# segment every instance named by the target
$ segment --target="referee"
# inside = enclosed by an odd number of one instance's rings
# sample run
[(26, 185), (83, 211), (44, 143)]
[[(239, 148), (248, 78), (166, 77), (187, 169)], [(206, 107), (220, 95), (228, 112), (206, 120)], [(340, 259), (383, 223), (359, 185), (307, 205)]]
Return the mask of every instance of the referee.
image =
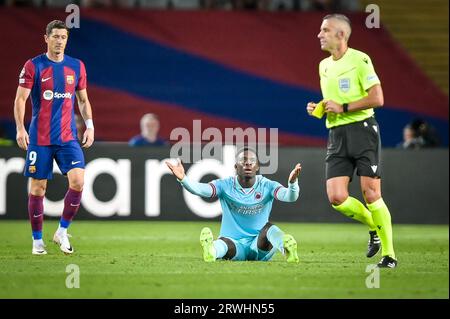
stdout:
[[(374, 108), (382, 106), (384, 102), (382, 88), (369, 56), (362, 52), (348, 47), (348, 42), (351, 32), (351, 25), (349, 20), (346, 16), (339, 14), (331, 14), (324, 17), (318, 36), (322, 50), (330, 53), (329, 57), (321, 61), (319, 65), (320, 84), (323, 97), (323, 104), (326, 115), (326, 126), (329, 130), (326, 160), (326, 181), (328, 199), (334, 209), (368, 226), (370, 237), (366, 257), (373, 257), (379, 250), (381, 245), (382, 257), (377, 267), (390, 268), (395, 268), (397, 264), (393, 246), (391, 215), (381, 196), (381, 145), (379, 127), (374, 116)], [(354, 197), (349, 196), (348, 187), (352, 179), (355, 169), (360, 179), (362, 192), (366, 206)], [(307, 106), (307, 112), (311, 115), (317, 105), (311, 102)]]

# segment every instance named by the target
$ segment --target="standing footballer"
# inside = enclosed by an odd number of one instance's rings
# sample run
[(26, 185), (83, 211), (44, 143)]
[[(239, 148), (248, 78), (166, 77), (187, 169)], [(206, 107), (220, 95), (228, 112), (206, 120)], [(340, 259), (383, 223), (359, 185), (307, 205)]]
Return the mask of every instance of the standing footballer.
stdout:
[[(372, 257), (379, 251), (381, 239), (382, 258), (378, 265), (380, 267), (395, 268), (397, 264), (393, 246), (391, 215), (381, 196), (381, 147), (379, 127), (374, 116), (374, 108), (382, 106), (384, 102), (382, 88), (369, 56), (362, 52), (348, 47), (348, 42), (351, 32), (350, 20), (346, 16), (339, 14), (332, 14), (324, 17), (318, 36), (322, 50), (328, 52), (330, 56), (321, 61), (319, 67), (320, 83), (326, 115), (326, 126), (329, 130), (329, 135), (326, 159), (326, 182), (328, 198), (333, 208), (347, 216), (368, 225), (370, 236), (367, 257)], [(348, 188), (355, 169), (360, 178), (362, 192), (367, 206), (349, 195)], [(307, 112), (311, 115), (317, 105), (311, 102), (307, 106)]]
[[(73, 254), (73, 249), (68, 238), (67, 229), (79, 209), (84, 181), (84, 169), (85, 165), (84, 156), (78, 141), (74, 112), (75, 95), (76, 95), (80, 112), (85, 122), (86, 129), (83, 135), (82, 144), (84, 148), (90, 147), (94, 140), (94, 130), (91, 107), (86, 90), (87, 84), (85, 67), (82, 61), (71, 57), (64, 54), (68, 38), (68, 29), (62, 21), (54, 20), (47, 25), (44, 37), (48, 51), (27, 61), (19, 77), (19, 84), (14, 104), (14, 113), (17, 131), (17, 142), (19, 147), (27, 151), (24, 175), (31, 178), (31, 184), (28, 203), (28, 211), (31, 224), (33, 241), (32, 254), (39, 255), (47, 254), (42, 237), (42, 229), (44, 208), (43, 203), (47, 185), (47, 180), (52, 178), (53, 160), (55, 160), (63, 175), (68, 176), (69, 186), (64, 201), (64, 207), (58, 228), (54, 235), (53, 240), (65, 254)], [(24, 119), (26, 102), (31, 93), (32, 118), (28, 134), (24, 125)]]

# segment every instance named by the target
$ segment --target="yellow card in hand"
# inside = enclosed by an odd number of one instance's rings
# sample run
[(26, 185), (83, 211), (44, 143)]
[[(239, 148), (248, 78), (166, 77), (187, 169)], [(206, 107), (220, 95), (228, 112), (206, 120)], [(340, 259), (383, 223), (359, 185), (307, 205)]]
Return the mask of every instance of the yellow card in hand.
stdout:
[(316, 106), (311, 115), (319, 119), (321, 119), (325, 113), (325, 107), (323, 101), (320, 101)]

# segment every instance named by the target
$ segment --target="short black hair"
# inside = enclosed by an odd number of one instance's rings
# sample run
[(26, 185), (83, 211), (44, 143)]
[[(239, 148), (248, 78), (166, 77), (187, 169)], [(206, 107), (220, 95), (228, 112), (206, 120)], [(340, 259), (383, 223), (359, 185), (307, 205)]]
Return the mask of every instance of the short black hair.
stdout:
[(53, 29), (65, 29), (68, 33), (69, 31), (69, 30), (63, 21), (59, 20), (54, 20), (49, 23), (48, 24), (46, 28), (46, 35), (49, 36), (52, 32)]
[(242, 148), (236, 153), (236, 163), (237, 161), (237, 160), (240, 154), (244, 152), (248, 152), (249, 151), (255, 154), (256, 155), (258, 166), (259, 164), (259, 158), (258, 154), (256, 150), (247, 146)]

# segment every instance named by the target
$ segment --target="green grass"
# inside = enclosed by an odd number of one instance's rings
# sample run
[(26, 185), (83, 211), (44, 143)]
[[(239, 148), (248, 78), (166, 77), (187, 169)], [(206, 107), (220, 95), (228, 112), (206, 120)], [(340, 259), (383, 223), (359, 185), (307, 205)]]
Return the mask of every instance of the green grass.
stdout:
[[(355, 224), (305, 224), (277, 223), (284, 231), (292, 234), (299, 242), (300, 264), (287, 264), (280, 253), (270, 262), (241, 262), (219, 261), (215, 263), (203, 263), (198, 237), (202, 226), (210, 226), (217, 237), (220, 224), (208, 222), (172, 222), (76, 221), (71, 227), (70, 231), (75, 252), (73, 256), (64, 256), (50, 240), (57, 225), (53, 220), (44, 223), (44, 239), (47, 245), (48, 256), (31, 256), (31, 233), (28, 221), (0, 221), (0, 298), (289, 298), (449, 298), (449, 226), (426, 226), (394, 225), (395, 246), (399, 264), (398, 269), (380, 269), (380, 288), (366, 289), (366, 266), (380, 261), (380, 253), (371, 260), (365, 257), (368, 234), (363, 226)], [(77, 264), (80, 269), (80, 289), (68, 289), (65, 285), (67, 264)]]

